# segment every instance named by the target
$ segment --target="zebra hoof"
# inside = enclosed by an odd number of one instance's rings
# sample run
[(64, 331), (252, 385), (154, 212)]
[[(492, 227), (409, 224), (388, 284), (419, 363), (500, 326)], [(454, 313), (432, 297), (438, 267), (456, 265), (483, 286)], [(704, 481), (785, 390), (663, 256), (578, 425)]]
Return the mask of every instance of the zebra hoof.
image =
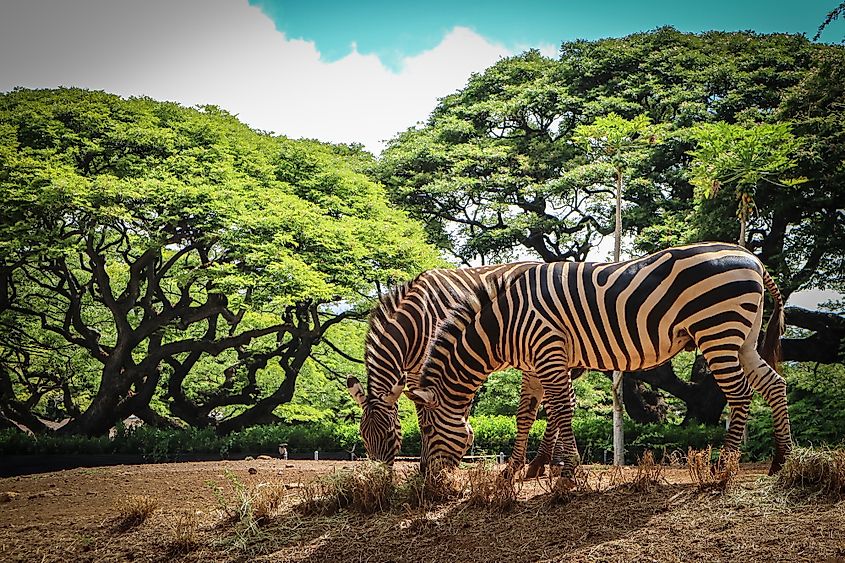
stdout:
[(780, 450), (777, 450), (771, 464), (768, 474), (770, 476), (774, 475), (780, 472), (785, 462), (787, 455), (786, 453)]
[(530, 478), (534, 478), (543, 476), (545, 472), (545, 467), (548, 460), (544, 459), (537, 455), (528, 466), (525, 475), (526, 479)]
[(508, 482), (512, 482), (514, 477), (514, 472), (511, 467), (507, 467), (503, 469), (499, 476), (499, 478), (503, 480)]

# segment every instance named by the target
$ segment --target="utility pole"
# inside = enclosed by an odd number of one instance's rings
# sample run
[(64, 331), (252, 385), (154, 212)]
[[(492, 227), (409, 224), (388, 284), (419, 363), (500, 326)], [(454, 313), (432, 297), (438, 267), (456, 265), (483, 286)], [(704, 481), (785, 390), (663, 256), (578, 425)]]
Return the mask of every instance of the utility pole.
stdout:
[[(624, 409), (622, 389), (622, 381), (623, 373), (617, 370), (613, 372), (612, 381), (613, 416), (613, 446), (614, 450), (613, 463), (617, 466), (625, 466), (624, 453), (624, 428), (623, 421)], [(621, 242), (622, 224), (621, 213), (622, 191), (622, 166), (616, 166), (616, 196), (614, 246), (614, 261), (618, 263), (621, 259)]]

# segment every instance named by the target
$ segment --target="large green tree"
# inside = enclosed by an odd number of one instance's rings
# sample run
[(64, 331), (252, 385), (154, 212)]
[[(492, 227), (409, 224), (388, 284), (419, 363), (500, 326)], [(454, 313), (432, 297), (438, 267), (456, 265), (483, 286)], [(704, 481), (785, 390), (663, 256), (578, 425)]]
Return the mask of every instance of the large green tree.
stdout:
[[(747, 222), (747, 244), (775, 275), (785, 296), (805, 288), (845, 289), (845, 214), (843, 139), (845, 51), (841, 46), (817, 45), (798, 35), (710, 32), (696, 35), (663, 28), (622, 38), (563, 43), (558, 60), (544, 57), (535, 50), (503, 60), (469, 79), (465, 88), (443, 99), (423, 126), (400, 133), (389, 145), (380, 162), (380, 173), (394, 200), (426, 223), (431, 239), (466, 262), (500, 259), (524, 253), (548, 260), (581, 260), (614, 228), (604, 166), (589, 166), (573, 137), (577, 127), (613, 113), (629, 121), (642, 114), (665, 131), (664, 141), (629, 170), (633, 181), (624, 192), (623, 228), (638, 252), (646, 252), (695, 240), (738, 241), (739, 223), (725, 220), (736, 212), (736, 199), (726, 190), (697, 206), (690, 177), (691, 151), (696, 147), (684, 130), (701, 123), (792, 123), (792, 132), (801, 142), (791, 175), (808, 179), (798, 190), (762, 183), (755, 191), (756, 212)], [(677, 396), (686, 403), (689, 419), (716, 422), (725, 404), (710, 375), (702, 368), (680, 377), (669, 367), (630, 376)], [(799, 322), (799, 315), (787, 316), (788, 322)]]
[[(297, 375), (330, 328), (350, 318), (361, 318), (378, 285), (389, 285), (438, 262), (436, 255), (423, 241), (423, 230), (403, 213), (388, 207), (382, 189), (359, 172), (366, 159), (359, 149), (275, 137), (252, 130), (216, 106), (190, 109), (171, 104), (73, 89), (36, 91), (20, 90), (0, 96), (0, 242), (3, 286), (1, 322), (9, 329), (35, 325), (38, 333), (84, 353), (97, 365), (96, 390), (89, 399), (65, 409), (71, 420), (62, 430), (99, 435), (128, 413), (152, 423), (165, 423), (170, 414), (193, 425), (215, 424), (223, 432), (272, 418), (274, 409), (293, 397)], [(1, 344), (14, 361), (0, 362), (0, 408), (11, 419), (22, 409), (20, 394), (38, 366), (7, 338)], [(282, 372), (271, 382), (263, 375), (271, 362)], [(150, 407), (154, 398), (170, 412)]]

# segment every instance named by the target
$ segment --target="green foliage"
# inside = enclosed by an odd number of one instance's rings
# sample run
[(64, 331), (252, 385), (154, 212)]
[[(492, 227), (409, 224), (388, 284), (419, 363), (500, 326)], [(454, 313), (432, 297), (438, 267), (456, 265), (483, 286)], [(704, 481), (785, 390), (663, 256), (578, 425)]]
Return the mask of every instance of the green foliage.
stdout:
[(474, 415), (515, 415), (519, 405), (522, 374), (519, 370), (510, 369), (491, 374), (477, 394), (473, 409)]
[[(399, 282), (441, 262), (424, 240), (422, 227), (388, 204), (383, 188), (363, 174), (373, 163), (357, 146), (338, 147), (313, 141), (295, 141), (255, 131), (217, 107), (186, 108), (179, 105), (76, 89), (20, 90), (0, 95), (0, 247), (4, 279), (16, 299), (0, 313), (4, 328), (37, 323), (36, 334), (26, 333), (46, 362), (64, 363), (69, 350), (89, 382), (100, 413), (112, 413), (134, 384), (136, 396), (159, 386), (148, 374), (161, 372), (167, 394), (152, 392), (154, 408), (166, 411), (175, 402), (174, 413), (199, 426), (216, 405), (226, 418), (274, 394), (286, 378), (296, 377), (311, 343), (302, 332), (327, 325), (339, 310), (365, 309), (376, 286)], [(100, 433), (115, 421), (95, 421), (85, 413), (73, 421), (83, 432)], [(29, 387), (16, 385), (35, 411), (46, 414), (47, 390), (28, 398)], [(39, 364), (19, 361), (11, 365), (23, 380), (37, 378)], [(0, 351), (26, 349), (27, 343), (0, 341)], [(339, 365), (331, 349), (318, 349), (328, 366)], [(76, 402), (65, 410), (86, 409), (88, 395), (73, 396)], [(316, 414), (286, 413), (292, 420)], [(327, 382), (305, 378), (317, 388)], [(58, 342), (45, 346), (45, 333)], [(311, 388), (315, 401), (321, 400), (319, 389)]]
[(689, 153), (693, 157), (690, 167), (690, 181), (695, 186), (697, 199), (714, 198), (723, 186), (731, 187), (738, 202), (736, 214), (740, 221), (740, 244), (746, 246), (746, 224), (750, 215), (755, 209), (755, 194), (761, 182), (787, 189), (804, 182), (807, 178), (785, 178), (784, 174), (796, 166), (795, 156), (801, 143), (793, 136), (787, 123), (744, 125), (720, 122), (695, 125), (688, 134), (698, 147)]

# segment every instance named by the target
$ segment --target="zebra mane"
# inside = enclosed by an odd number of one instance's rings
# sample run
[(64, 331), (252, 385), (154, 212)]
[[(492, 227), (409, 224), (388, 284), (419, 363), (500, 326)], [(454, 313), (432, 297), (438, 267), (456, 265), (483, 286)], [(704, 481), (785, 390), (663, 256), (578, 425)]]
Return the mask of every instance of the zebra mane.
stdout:
[[(387, 325), (393, 321), (399, 308), (403, 302), (417, 285), (425, 272), (423, 272), (414, 278), (394, 288), (380, 297), (379, 302), (371, 311), (368, 322), (368, 329), (365, 339), (365, 347), (364, 352), (365, 364), (369, 364), (370, 357), (381, 344), (381, 337), (384, 333)], [(368, 397), (373, 390), (368, 381), (367, 390)]]
[(458, 341), (464, 331), (483, 310), (491, 305), (501, 293), (509, 287), (501, 278), (488, 279), (471, 293), (461, 295), (457, 305), (452, 310), (449, 316), (442, 322), (429, 342), (426, 354), (427, 358), (421, 371), (420, 387), (433, 383), (429, 380), (432, 364), (432, 354), (444, 353), (453, 350), (454, 342)]
[(418, 281), (421, 275), (396, 287), (387, 293), (380, 296), (378, 305), (372, 309), (368, 320), (369, 328), (365, 340), (365, 349), (369, 350), (372, 346), (377, 345), (378, 335), (382, 330), (385, 324), (393, 320), (400, 305), (405, 298)]

